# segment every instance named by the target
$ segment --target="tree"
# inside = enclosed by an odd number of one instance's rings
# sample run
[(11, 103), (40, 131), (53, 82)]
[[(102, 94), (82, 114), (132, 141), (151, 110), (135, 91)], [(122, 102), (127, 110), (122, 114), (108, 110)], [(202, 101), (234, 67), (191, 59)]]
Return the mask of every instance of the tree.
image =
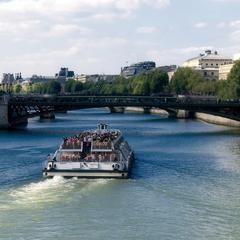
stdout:
[(163, 92), (165, 88), (168, 84), (169, 80), (168, 75), (167, 73), (162, 71), (158, 69), (154, 70), (156, 71), (150, 71), (148, 75), (149, 83), (149, 89), (150, 93), (158, 93)]
[(53, 94), (57, 94), (61, 92), (61, 84), (57, 81), (53, 80), (55, 81), (51, 81), (50, 83), (47, 83), (47, 92), (45, 93)]
[(16, 84), (14, 87), (13, 91), (16, 93), (20, 93), (22, 89), (21, 85), (20, 84)]
[(132, 88), (130, 88), (132, 93), (134, 94), (138, 94), (149, 95), (155, 93), (162, 93), (168, 84), (168, 77), (167, 73), (162, 71), (158, 69), (154, 69), (154, 70), (149, 71), (138, 75), (132, 78)]
[(240, 97), (240, 60), (236, 62), (230, 72), (227, 78), (228, 97), (234, 99), (239, 99)]
[(72, 80), (68, 80), (65, 84), (65, 92), (71, 93), (72, 92), (72, 88), (74, 81), (75, 80), (70, 79)]
[(218, 97), (221, 99), (239, 99), (240, 97), (240, 60), (238, 61), (236, 61), (229, 74), (226, 81), (220, 81), (218, 85)]
[(178, 68), (176, 72), (174, 74), (170, 83), (170, 90), (178, 94), (195, 93), (196, 93), (195, 87), (199, 84), (205, 81), (198, 72), (188, 67), (180, 67), (182, 68)]

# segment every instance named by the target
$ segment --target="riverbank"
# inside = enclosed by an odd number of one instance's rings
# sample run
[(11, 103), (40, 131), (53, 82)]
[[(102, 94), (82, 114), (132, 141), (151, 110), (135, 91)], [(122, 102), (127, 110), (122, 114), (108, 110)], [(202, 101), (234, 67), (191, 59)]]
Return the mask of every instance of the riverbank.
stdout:
[[(239, 128), (240, 126), (240, 121), (237, 121), (222, 117), (209, 114), (202, 113), (196, 112), (194, 115), (195, 118), (202, 121), (209, 123), (218, 125), (222, 125), (231, 127), (235, 127)], [(169, 115), (167, 111), (155, 108), (149, 109), (148, 113), (164, 115), (166, 116)], [(146, 112), (144, 108), (136, 107), (127, 107), (125, 110), (125, 111), (130, 112), (138, 112), (142, 113)], [(180, 118), (184, 118), (183, 115), (185, 114), (181, 114)], [(181, 110), (181, 112), (186, 112), (183, 110)]]
[[(156, 108), (152, 108), (147, 110), (148, 113), (157, 114), (168, 116), (169, 115), (167, 111), (160, 109)], [(139, 107), (126, 107), (125, 110), (127, 112), (133, 112), (146, 113), (146, 109)]]
[(239, 129), (240, 125), (240, 121), (237, 121), (229, 119), (223, 117), (217, 116), (212, 115), (203, 113), (195, 113), (195, 115), (196, 119), (197, 119), (201, 120), (205, 122), (214, 124), (227, 126), (232, 127), (238, 127)]

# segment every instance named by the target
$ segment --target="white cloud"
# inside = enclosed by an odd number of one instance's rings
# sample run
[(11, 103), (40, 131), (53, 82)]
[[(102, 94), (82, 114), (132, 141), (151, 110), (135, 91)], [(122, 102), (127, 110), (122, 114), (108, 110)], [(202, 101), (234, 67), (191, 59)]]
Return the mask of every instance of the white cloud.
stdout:
[(234, 30), (230, 33), (229, 37), (230, 39), (233, 43), (237, 43), (240, 47), (239, 43), (240, 41), (240, 20), (234, 20), (236, 21), (231, 21), (229, 24), (229, 26)]
[(84, 13), (93, 11), (94, 10), (100, 11), (101, 10), (107, 10), (111, 11), (115, 9), (120, 11), (129, 12), (133, 11), (137, 9), (142, 5), (155, 6), (162, 7), (170, 4), (170, 0), (37, 0), (39, 1), (33, 0), (11, 0), (6, 2), (0, 2), (0, 13), (7, 14), (5, 13), (20, 14), (24, 14), (28, 13), (37, 14), (41, 14), (45, 15), (51, 13), (60, 14), (64, 14), (64, 15), (68, 14), (84, 12)]
[(197, 28), (203, 28), (207, 26), (207, 23), (205, 22), (198, 22), (194, 24), (194, 27)]
[(136, 30), (137, 33), (144, 34), (150, 34), (156, 31), (157, 29), (155, 27), (151, 26), (140, 26), (142, 27), (138, 27)]
[(210, 49), (210, 50), (214, 48), (211, 46), (191, 46), (189, 47), (177, 49), (172, 50), (176, 53), (181, 54), (191, 54), (200, 53), (208, 49)]
[(153, 5), (156, 7), (160, 8), (170, 5), (170, 0), (144, 0), (142, 1), (146, 4)]
[(52, 36), (58, 36), (67, 35), (72, 33), (83, 34), (90, 33), (91, 31), (91, 29), (86, 27), (82, 27), (78, 25), (74, 24), (55, 24), (57, 25), (52, 26), (49, 32), (49, 35)]
[(88, 20), (98, 21), (111, 21), (118, 18), (122, 19), (131, 18), (139, 8), (144, 6), (154, 8), (155, 6), (162, 7), (170, 4), (170, 0), (11, 0), (7, 1), (0, 1), (0, 32), (4, 32), (5, 29), (8, 29), (8, 35), (20, 32), (24, 35), (24, 32), (28, 33), (30, 29), (34, 36), (37, 31), (43, 33), (40, 35), (47, 35), (46, 31), (50, 31), (49, 35), (53, 36), (54, 32), (59, 36), (60, 33), (78, 31), (82, 33), (84, 32), (88, 32), (89, 28), (81, 24), (81, 27), (76, 26), (76, 22)]
[(237, 30), (231, 33), (230, 35), (230, 39), (234, 42), (238, 43), (239, 45), (240, 37), (240, 29), (238, 30)]
[[(18, 72), (19, 71), (23, 72), (28, 75), (30, 75), (34, 73), (39, 74), (46, 74), (50, 75), (59, 69), (60, 66), (67, 66), (75, 70), (79, 73), (83, 73), (83, 71), (87, 73), (103, 73), (101, 72), (110, 73), (114, 73), (114, 70), (109, 68), (109, 53), (114, 55), (115, 50), (120, 48), (120, 51), (124, 51), (129, 43), (126, 39), (122, 38), (103, 37), (98, 39), (78, 38), (74, 39), (66, 44), (65, 47), (59, 48), (58, 46), (50, 48), (44, 48), (34, 49), (34, 51), (26, 52), (20, 55), (16, 54), (14, 56), (4, 55), (0, 60), (0, 66), (3, 67), (4, 65), (4, 71), (9, 72), (13, 71), (12, 68), (14, 65), (14, 71)], [(111, 60), (115, 62), (119, 60), (115, 58)], [(116, 71), (120, 71), (120, 64)], [(28, 69), (28, 71), (23, 71), (23, 69)], [(105, 52), (107, 48), (108, 52)]]
[(211, 0), (215, 2), (229, 3), (240, 3), (240, 0)]
[(221, 22), (217, 24), (217, 28), (222, 28), (226, 27), (226, 23), (225, 22)]
[(240, 20), (236, 20), (229, 23), (230, 28), (231, 27), (234, 28), (240, 28)]
[(188, 46), (190, 47), (181, 48), (177, 48), (161, 50), (152, 49), (147, 51), (146, 56), (149, 58), (147, 59), (152, 59), (157, 62), (158, 65), (169, 64), (179, 64), (181, 65), (184, 60), (197, 56), (201, 53), (205, 51), (207, 49), (213, 49), (213, 47), (211, 46)]

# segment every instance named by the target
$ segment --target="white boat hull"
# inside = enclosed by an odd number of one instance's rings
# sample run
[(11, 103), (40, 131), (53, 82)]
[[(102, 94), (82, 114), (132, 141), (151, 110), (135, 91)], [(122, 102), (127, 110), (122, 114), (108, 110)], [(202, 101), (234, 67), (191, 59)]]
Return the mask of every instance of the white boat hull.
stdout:
[(46, 177), (52, 177), (56, 176), (69, 177), (88, 178), (128, 178), (129, 176), (129, 172), (125, 171), (98, 171), (100, 170), (94, 171), (86, 170), (72, 171), (68, 171), (50, 170), (46, 170), (44, 171), (43, 172), (43, 176)]

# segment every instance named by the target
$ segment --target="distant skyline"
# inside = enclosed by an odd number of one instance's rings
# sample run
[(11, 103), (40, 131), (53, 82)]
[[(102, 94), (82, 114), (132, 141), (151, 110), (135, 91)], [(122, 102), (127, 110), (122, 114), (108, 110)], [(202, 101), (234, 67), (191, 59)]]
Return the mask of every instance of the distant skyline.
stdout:
[(62, 67), (66, 67), (80, 74), (98, 74), (120, 74), (120, 68), (128, 64), (146, 60), (155, 61), (157, 65), (180, 64), (185, 60), (195, 56), (207, 49), (216, 50), (223, 55), (230, 57), (235, 53), (240, 51), (240, 18), (239, 14), (240, 0), (203, 0), (199, 1), (181, 0), (0, 0), (0, 73), (7, 72), (13, 73), (22, 72), (24, 77), (34, 74), (54, 75)]

